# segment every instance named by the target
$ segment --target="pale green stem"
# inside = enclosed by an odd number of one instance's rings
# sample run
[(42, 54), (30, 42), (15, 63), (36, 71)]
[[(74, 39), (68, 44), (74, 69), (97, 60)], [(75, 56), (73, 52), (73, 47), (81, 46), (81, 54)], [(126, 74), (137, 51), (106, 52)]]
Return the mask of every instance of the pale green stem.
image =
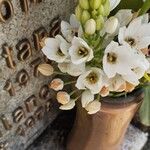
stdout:
[(63, 85), (68, 85), (76, 83), (76, 81), (69, 81), (71, 82), (67, 82)]
[(73, 91), (69, 94), (71, 96), (80, 90), (77, 89)]

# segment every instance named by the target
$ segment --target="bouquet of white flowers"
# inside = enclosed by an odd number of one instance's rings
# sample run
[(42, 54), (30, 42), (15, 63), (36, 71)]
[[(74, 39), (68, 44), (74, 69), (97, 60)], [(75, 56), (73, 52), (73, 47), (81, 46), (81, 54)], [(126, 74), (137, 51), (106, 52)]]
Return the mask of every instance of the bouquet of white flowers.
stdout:
[[(69, 23), (65, 21), (61, 21), (61, 33), (53, 38), (44, 38), (42, 45), (43, 45), (42, 52), (51, 60), (58, 64), (59, 71), (57, 71), (49, 64), (43, 64), (39, 65), (38, 69), (42, 74), (47, 75), (58, 74), (72, 76), (74, 77), (72, 81), (64, 82), (63, 79), (57, 78), (53, 79), (50, 84), (49, 87), (57, 91), (57, 101), (61, 104), (60, 109), (65, 110), (71, 109), (75, 106), (75, 102), (80, 98), (81, 98), (82, 107), (86, 109), (89, 114), (93, 114), (99, 111), (101, 107), (101, 97), (112, 96), (122, 96), (138, 88), (148, 84), (150, 80), (150, 26), (148, 13), (145, 13), (148, 9), (150, 5), (150, 0), (146, 1), (143, 6), (138, 12), (134, 12), (130, 9), (121, 9), (114, 15), (111, 13), (122, 0), (80, 0), (75, 10), (75, 14), (71, 15)], [(76, 89), (70, 93), (63, 91), (64, 85), (75, 84)], [(73, 95), (80, 92), (77, 97)]]

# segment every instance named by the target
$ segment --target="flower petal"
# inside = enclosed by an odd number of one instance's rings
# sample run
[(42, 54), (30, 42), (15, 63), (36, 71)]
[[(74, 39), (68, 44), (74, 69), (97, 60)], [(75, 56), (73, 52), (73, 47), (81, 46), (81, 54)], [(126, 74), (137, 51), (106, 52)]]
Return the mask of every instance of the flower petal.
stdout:
[(82, 94), (81, 99), (82, 107), (85, 108), (90, 102), (94, 100), (94, 94), (91, 93), (90, 90), (85, 90)]
[(111, 11), (117, 7), (121, 0), (110, 0), (110, 5)]
[(74, 108), (75, 106), (75, 102), (76, 101), (72, 100), (70, 102), (66, 104), (59, 107), (59, 109), (64, 110), (70, 110)]

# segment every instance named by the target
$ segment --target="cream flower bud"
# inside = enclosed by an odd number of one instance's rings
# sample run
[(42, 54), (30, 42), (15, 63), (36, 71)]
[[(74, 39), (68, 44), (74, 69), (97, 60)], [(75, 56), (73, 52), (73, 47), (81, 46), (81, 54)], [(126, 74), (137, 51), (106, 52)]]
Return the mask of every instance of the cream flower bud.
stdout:
[(67, 104), (67, 102), (68, 104), (70, 100), (70, 96), (67, 92), (61, 91), (59, 92), (58, 92), (56, 97), (57, 97), (58, 102), (63, 105)]
[(88, 114), (93, 114), (97, 113), (100, 109), (101, 107), (101, 103), (99, 101), (95, 100), (91, 102), (84, 108), (88, 111)]
[(94, 19), (91, 19), (87, 21), (85, 25), (85, 33), (91, 35), (95, 33), (96, 29), (96, 23)]
[(105, 23), (105, 31), (110, 34), (116, 33), (114, 32), (118, 29), (119, 23), (119, 22), (117, 18), (113, 16), (114, 17), (110, 17)]
[(54, 72), (54, 68), (49, 64), (40, 64), (37, 69), (38, 69), (38, 70), (42, 75), (47, 76), (51, 76)]
[(85, 9), (89, 9), (89, 1), (87, 0), (79, 0), (79, 5), (80, 3), (81, 8)]
[(50, 88), (56, 91), (62, 90), (64, 86), (64, 83), (61, 79), (57, 78), (53, 80), (52, 81), (49, 85), (49, 89)]
[(70, 101), (66, 104), (59, 107), (59, 109), (64, 110), (70, 110), (74, 108), (75, 106), (75, 102), (76, 101), (72, 100)]
[(96, 30), (101, 30), (103, 28), (104, 24), (104, 20), (103, 16), (100, 15), (96, 20)]

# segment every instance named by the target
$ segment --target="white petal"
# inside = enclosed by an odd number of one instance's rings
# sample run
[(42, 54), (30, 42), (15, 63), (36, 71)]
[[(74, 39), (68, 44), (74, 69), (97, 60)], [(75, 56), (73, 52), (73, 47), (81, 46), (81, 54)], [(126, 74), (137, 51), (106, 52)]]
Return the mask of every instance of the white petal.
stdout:
[(125, 40), (126, 27), (125, 26), (121, 28), (120, 27), (118, 38), (120, 44), (125, 44), (126, 43)]
[(61, 72), (66, 73), (67, 73), (68, 69), (68, 63), (58, 63), (58, 67)]
[(81, 75), (80, 75), (77, 80), (77, 82), (75, 86), (80, 90), (82, 89), (86, 89), (84, 84), (83, 81), (85, 78), (85, 74)]
[(110, 0), (110, 5), (111, 11), (115, 8), (117, 7), (121, 0)]
[(45, 45), (50, 48), (57, 49), (58, 48), (60, 43), (57, 39), (53, 38), (46, 38), (45, 41)]
[(70, 110), (74, 108), (75, 106), (75, 102), (76, 101), (72, 100), (70, 102), (66, 104), (59, 107), (61, 110)]
[[(140, 49), (148, 48), (148, 47), (150, 44), (150, 35), (149, 37), (145, 37), (141, 38), (136, 47), (138, 48), (136, 49), (142, 50)], [(149, 29), (150, 29), (150, 28), (149, 27)]]
[(85, 63), (84, 63), (77, 65), (74, 64), (70, 62), (70, 64), (69, 64), (67, 73), (71, 75), (72, 76), (78, 76), (85, 72)]
[(128, 23), (132, 20), (133, 14), (131, 9), (122, 9), (120, 10), (119, 10), (115, 16), (118, 18), (120, 25), (120, 27), (126, 26), (128, 24), (130, 24)]
[(72, 14), (70, 17), (70, 23), (72, 27), (78, 29), (80, 25), (80, 24), (75, 15), (76, 14)]
[(88, 90), (87, 90), (83, 92), (81, 98), (82, 107), (85, 108), (87, 105), (88, 104), (92, 101), (94, 100), (94, 94), (93, 94)]
[(94, 114), (98, 112), (99, 110), (100, 112), (101, 104), (100, 102), (95, 100), (95, 101), (92, 102), (88, 104), (85, 108), (88, 112), (88, 114)]

